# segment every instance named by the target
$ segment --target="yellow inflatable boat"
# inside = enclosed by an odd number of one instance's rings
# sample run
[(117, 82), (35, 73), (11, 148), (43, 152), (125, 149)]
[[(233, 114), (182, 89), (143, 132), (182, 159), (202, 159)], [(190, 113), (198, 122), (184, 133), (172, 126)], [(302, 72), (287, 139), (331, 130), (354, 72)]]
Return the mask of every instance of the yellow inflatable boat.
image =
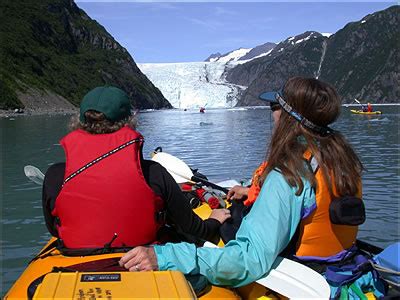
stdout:
[[(286, 298), (256, 283), (237, 289), (205, 285), (203, 289), (195, 292), (188, 280), (181, 272), (175, 271), (128, 272), (119, 268), (118, 262), (123, 253), (118, 253), (82, 256), (64, 256), (56, 247), (56, 239), (52, 238), (29, 264), (25, 270), (3, 298), (7, 300), (18, 299), (76, 299), (80, 300), (89, 299), (190, 299), (285, 299)], [(207, 205), (202, 205), (194, 211), (201, 216), (208, 216), (211, 210)]]

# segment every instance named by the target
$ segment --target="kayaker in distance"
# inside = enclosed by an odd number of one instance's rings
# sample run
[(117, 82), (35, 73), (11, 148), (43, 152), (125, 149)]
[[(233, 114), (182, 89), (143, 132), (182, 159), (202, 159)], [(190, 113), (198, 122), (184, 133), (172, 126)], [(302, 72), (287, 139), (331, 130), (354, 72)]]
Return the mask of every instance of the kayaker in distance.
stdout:
[(366, 106), (364, 105), (362, 106), (363, 112), (373, 112), (373, 108), (371, 104), (371, 103), (368, 102)]
[[(327, 264), (345, 261), (354, 254), (358, 226), (365, 218), (361, 197), (361, 180), (362, 164), (351, 146), (339, 132), (327, 127), (337, 119), (340, 113), (341, 100), (332, 86), (315, 79), (295, 77), (288, 80), (282, 92), (272, 92), (260, 94), (260, 99), (279, 104), (280, 109), (275, 111), (273, 115), (276, 123), (266, 161), (268, 161), (259, 176), (260, 191), (252, 208), (241, 224), (235, 239), (226, 244), (224, 248), (198, 248), (194, 245), (186, 243), (159, 245), (152, 247), (137, 247), (121, 257), (120, 264), (131, 271), (140, 270), (166, 270), (177, 269), (185, 273), (204, 275), (214, 285), (242, 286), (258, 279), (268, 273), (277, 256), (284, 253), (289, 256), (293, 255), (304, 262), (308, 259), (324, 268)], [(332, 286), (332, 295), (342, 290)], [(349, 214), (347, 209), (353, 205), (357, 208)], [(368, 288), (374, 289), (375, 282), (368, 282)], [(374, 290), (376, 296), (383, 296), (380, 290)]]
[(205, 113), (205, 107), (200, 107), (199, 112), (201, 113)]
[(72, 120), (71, 127), (72, 131), (67, 135), (60, 142), (66, 153), (66, 163), (53, 164), (46, 173), (43, 189), (43, 207), (47, 227), (52, 235), (60, 238), (65, 249), (90, 249), (106, 251), (110, 248), (129, 247), (167, 241), (178, 235), (174, 231), (166, 230), (166, 223), (193, 242), (204, 239), (215, 242), (219, 240), (219, 227), (230, 215), (228, 209), (215, 209), (205, 222), (197, 216), (171, 175), (157, 162), (142, 159), (143, 136), (135, 130), (136, 120), (132, 114), (129, 96), (119, 88), (108, 86), (96, 88), (87, 93), (81, 102), (79, 118)]

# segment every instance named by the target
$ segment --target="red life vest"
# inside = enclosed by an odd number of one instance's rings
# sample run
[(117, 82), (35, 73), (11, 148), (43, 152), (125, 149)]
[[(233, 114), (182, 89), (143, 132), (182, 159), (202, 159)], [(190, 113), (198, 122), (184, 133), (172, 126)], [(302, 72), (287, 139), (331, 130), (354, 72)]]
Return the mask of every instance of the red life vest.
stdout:
[(118, 236), (112, 243), (112, 247), (136, 246), (156, 242), (156, 235), (161, 223), (156, 220), (157, 213), (163, 209), (163, 201), (147, 184), (143, 176), (140, 164), (141, 151), (143, 140), (141, 135), (127, 126), (115, 132), (110, 134), (91, 134), (81, 130), (75, 130), (63, 138), (60, 142), (64, 149), (66, 156), (66, 162), (65, 179), (90, 162), (129, 141), (137, 139), (137, 141), (101, 160), (86, 169), (65, 183), (56, 200), (55, 207), (51, 214), (59, 219), (58, 230), (59, 236), (67, 248), (102, 248), (113, 239), (115, 232)]

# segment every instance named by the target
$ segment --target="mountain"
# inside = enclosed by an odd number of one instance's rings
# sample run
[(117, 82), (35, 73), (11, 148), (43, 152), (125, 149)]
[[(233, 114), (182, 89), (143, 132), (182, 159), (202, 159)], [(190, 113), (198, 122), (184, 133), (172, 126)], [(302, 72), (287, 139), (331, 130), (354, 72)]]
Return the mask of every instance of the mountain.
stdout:
[(400, 26), (400, 6), (396, 5), (382, 11), (368, 15), (358, 22), (349, 23), (345, 27), (329, 38), (327, 45), (325, 58), (321, 67), (321, 74), (320, 78), (335, 85), (343, 98), (349, 102), (352, 102), (354, 98), (361, 99), (367, 101), (383, 103), (400, 102)]
[[(313, 68), (318, 67), (322, 51), (322, 43), (326, 38), (317, 32), (309, 31), (287, 39), (281, 42), (273, 48), (265, 55), (227, 70), (226, 81), (243, 86), (250, 86), (254, 81), (257, 87), (262, 88), (267, 79), (275, 87), (280, 87), (285, 80), (285, 76), (292, 73), (302, 74), (305, 76), (314, 76)], [(262, 102), (253, 102), (252, 97), (247, 96), (248, 90), (245, 94), (239, 101), (238, 105), (260, 105), (265, 104)]]
[(297, 76), (316, 77), (335, 86), (345, 103), (351, 103), (356, 98), (377, 103), (391, 103), (400, 101), (400, 87), (398, 83), (400, 78), (400, 53), (397, 48), (400, 43), (400, 31), (399, 26), (400, 6), (393, 6), (388, 9), (371, 14), (359, 21), (350, 23), (333, 35), (328, 36), (313, 32), (309, 32), (287, 39), (278, 45), (267, 55), (250, 61), (227, 70), (226, 80), (231, 83), (248, 87), (238, 101), (237, 106), (256, 105), (266, 105), (258, 99), (258, 95), (263, 91), (280, 89), (288, 77)]
[(267, 42), (267, 43), (257, 46), (253, 48), (241, 48), (222, 54), (218, 52), (210, 55), (204, 62), (225, 62), (223, 63), (234, 62), (243, 63), (248, 60), (251, 60), (255, 58), (267, 55), (276, 45), (275, 43)]
[(218, 52), (216, 53), (211, 54), (208, 58), (206, 58), (205, 62), (209, 62), (213, 60), (213, 59), (217, 59), (223, 55), (219, 52)]
[(229, 52), (222, 55), (214, 54), (210, 56), (204, 61), (209, 62), (223, 62), (225, 63), (230, 62), (234, 62), (238, 61), (242, 57), (252, 50), (251, 48), (240, 48)]
[(79, 104), (84, 94), (89, 90), (100, 85), (109, 84), (122, 88), (131, 96), (134, 106), (138, 108), (171, 108), (170, 104), (159, 91), (138, 68), (130, 55), (102, 26), (92, 19), (71, 0), (43, 0), (39, 1), (27, 0), (3, 0), (0, 5), (1, 16), (0, 73), (0, 109), (11, 109), (21, 107), (28, 109), (45, 110), (55, 110), (61, 108), (70, 108)]
[(275, 43), (267, 42), (267, 43), (257, 46), (253, 48), (247, 53), (243, 56), (239, 58), (240, 61), (244, 60), (248, 60), (263, 56), (268, 55), (276, 45)]

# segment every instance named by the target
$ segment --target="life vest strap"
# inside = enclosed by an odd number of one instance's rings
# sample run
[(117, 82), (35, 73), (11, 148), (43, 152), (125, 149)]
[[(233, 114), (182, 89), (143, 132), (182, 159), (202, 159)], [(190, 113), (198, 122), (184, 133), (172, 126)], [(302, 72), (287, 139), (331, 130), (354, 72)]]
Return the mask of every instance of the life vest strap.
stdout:
[(134, 143), (138, 142), (142, 142), (145, 140), (142, 138), (137, 138), (129, 141), (121, 145), (102, 155), (93, 160), (77, 170), (67, 177), (64, 181), (62, 185), (62, 187), (70, 180), (81, 173), (86, 170), (100, 161), (121, 150)]

